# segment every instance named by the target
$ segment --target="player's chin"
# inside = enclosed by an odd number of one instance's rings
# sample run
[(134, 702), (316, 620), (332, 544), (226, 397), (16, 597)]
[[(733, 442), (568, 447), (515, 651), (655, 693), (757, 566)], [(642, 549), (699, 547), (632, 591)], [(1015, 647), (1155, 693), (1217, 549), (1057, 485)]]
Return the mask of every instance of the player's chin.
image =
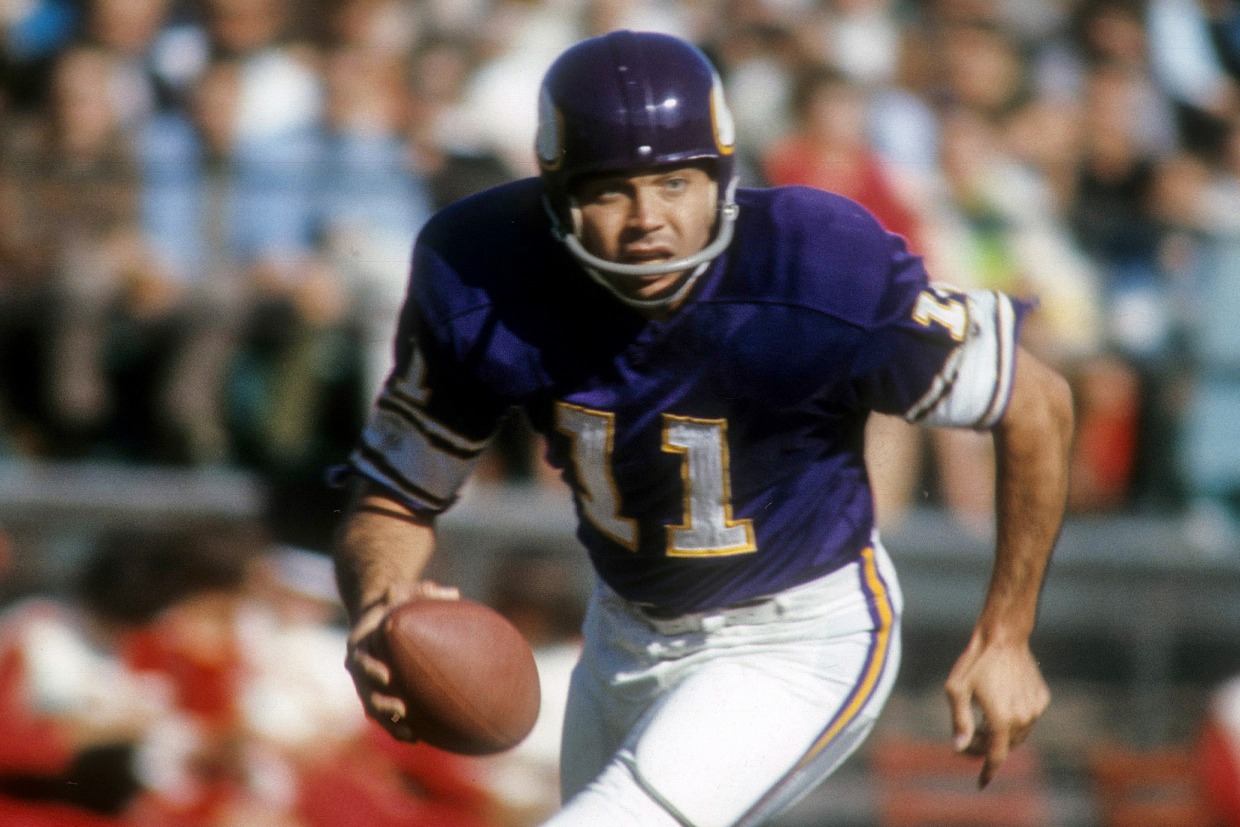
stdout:
[(632, 299), (645, 301), (656, 300), (672, 296), (680, 287), (688, 276), (688, 272), (680, 272), (625, 280), (615, 286), (623, 294)]

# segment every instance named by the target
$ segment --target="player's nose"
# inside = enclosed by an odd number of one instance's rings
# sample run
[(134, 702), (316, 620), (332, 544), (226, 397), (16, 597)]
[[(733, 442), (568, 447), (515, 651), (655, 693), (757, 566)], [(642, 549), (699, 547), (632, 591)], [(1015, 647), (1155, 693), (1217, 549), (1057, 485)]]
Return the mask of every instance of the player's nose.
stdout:
[(661, 203), (656, 192), (651, 188), (638, 187), (635, 192), (630, 204), (629, 223), (630, 227), (648, 232), (660, 228), (664, 222)]

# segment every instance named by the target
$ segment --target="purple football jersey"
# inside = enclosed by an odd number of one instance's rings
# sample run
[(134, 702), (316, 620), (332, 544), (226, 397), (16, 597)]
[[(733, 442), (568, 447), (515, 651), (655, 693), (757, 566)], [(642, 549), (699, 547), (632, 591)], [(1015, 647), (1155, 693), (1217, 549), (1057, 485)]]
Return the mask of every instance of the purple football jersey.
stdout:
[(448, 507), (505, 412), (519, 406), (549, 443), (548, 456), (574, 490), (581, 538), (604, 582), (627, 599), (678, 612), (733, 604), (800, 584), (854, 560), (871, 539), (875, 516), (863, 458), (863, 431), (869, 412), (880, 411), (941, 424), (987, 428), (1003, 413), (1022, 306), (994, 293), (983, 297), (929, 284), (920, 260), (858, 204), (841, 197), (805, 188), (740, 190), (736, 238), (670, 318), (651, 321), (621, 304), (589, 279), (552, 236), (535, 179), (494, 189), (446, 209), (425, 226), (416, 246), (411, 285), (397, 340), (397, 367), (379, 399), (352, 461), (353, 470), (377, 482), (415, 509), (435, 513)]

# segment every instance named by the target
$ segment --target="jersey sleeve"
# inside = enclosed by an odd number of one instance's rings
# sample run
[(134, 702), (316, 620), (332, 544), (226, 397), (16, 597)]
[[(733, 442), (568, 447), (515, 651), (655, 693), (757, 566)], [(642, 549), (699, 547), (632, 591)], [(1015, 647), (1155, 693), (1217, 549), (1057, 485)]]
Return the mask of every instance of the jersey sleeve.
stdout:
[(915, 288), (906, 288), (906, 296), (896, 305), (901, 309), (871, 335), (870, 349), (875, 354), (863, 381), (863, 393), (869, 407), (880, 412), (900, 415), (909, 422), (933, 426), (984, 429), (992, 428), (1002, 416), (1010, 398), (1020, 324), (1030, 305), (993, 290), (963, 290), (945, 285), (925, 283)]
[(935, 426), (987, 429), (996, 424), (1006, 409), (1011, 394), (1019, 325), (1027, 306), (1002, 293), (990, 290), (959, 291), (941, 287), (931, 287), (919, 297), (918, 312), (926, 312), (926, 307), (937, 309), (963, 307), (963, 335), (933, 379), (928, 391), (902, 415), (907, 421)]
[(346, 467), (337, 471), (336, 477), (357, 474), (379, 485), (416, 512), (433, 515), (442, 512), (452, 504), (483, 453), (507, 409), (470, 370), (470, 333), (446, 308), (443, 298), (425, 285), (441, 265), (425, 250), (415, 253), (414, 286), (406, 300), (396, 338), (395, 367), (373, 405), (357, 445)]

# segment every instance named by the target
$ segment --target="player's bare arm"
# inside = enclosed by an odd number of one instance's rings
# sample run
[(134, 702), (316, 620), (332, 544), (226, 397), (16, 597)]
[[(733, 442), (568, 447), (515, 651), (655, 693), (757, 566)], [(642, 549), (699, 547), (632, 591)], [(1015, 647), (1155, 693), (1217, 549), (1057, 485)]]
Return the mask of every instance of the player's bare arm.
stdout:
[(457, 590), (420, 579), (434, 548), (434, 525), (387, 495), (378, 487), (368, 483), (360, 487), (336, 540), (335, 557), (338, 585), (351, 625), (346, 663), (367, 713), (397, 737), (407, 740), (412, 738), (404, 702), (391, 691), (392, 670), (377, 645), (377, 633), (391, 608), (416, 597), (454, 598)]
[(1048, 705), (1051, 695), (1029, 646), (1045, 572), (1063, 519), (1067, 488), (1067, 463), (1073, 427), (1071, 394), (1063, 377), (1022, 349), (1018, 352), (1013, 389), (1008, 409), (994, 430), (997, 470), (997, 512), (996, 557), (987, 596), (971, 639), (946, 681), (957, 750), (984, 757), (978, 784), (987, 785), (1012, 748), (1022, 742)]

